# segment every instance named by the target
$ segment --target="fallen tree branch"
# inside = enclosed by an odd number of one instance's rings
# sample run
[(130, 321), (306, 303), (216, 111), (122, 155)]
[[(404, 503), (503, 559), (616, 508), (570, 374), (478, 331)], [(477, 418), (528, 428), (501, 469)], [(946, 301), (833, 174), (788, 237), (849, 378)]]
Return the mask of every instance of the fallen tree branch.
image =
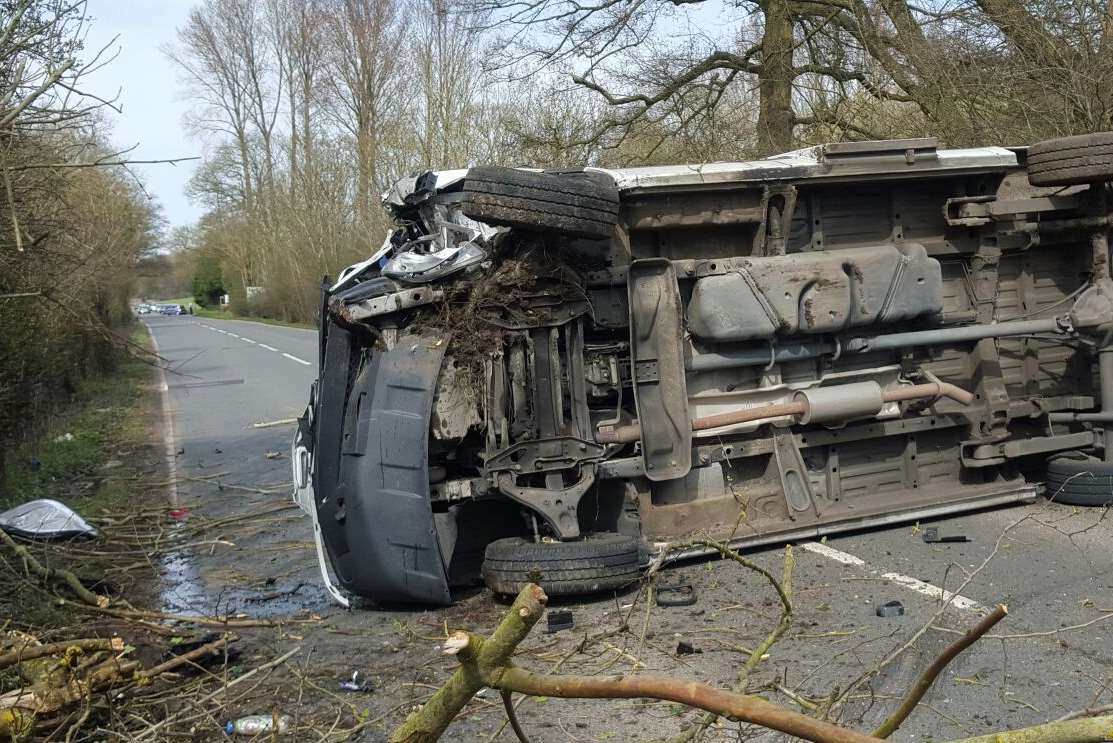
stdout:
[(64, 599), (58, 599), (59, 606), (68, 606), (78, 610), (142, 623), (149, 621), (177, 622), (223, 629), (239, 629), (261, 627), (277, 627), (296, 624), (314, 624), (321, 621), (320, 617), (292, 617), (275, 620), (233, 617), (176, 614), (167, 612), (133, 609), (87, 606), (68, 601)]
[[(723, 543), (708, 539), (690, 543), (674, 549), (685, 549), (691, 546), (703, 546), (718, 550), (723, 559), (730, 559), (748, 569), (756, 571), (766, 579), (777, 593), (781, 603), (781, 613), (777, 624), (757, 647), (753, 649), (737, 675), (732, 691), (740, 694), (746, 692), (750, 675), (784, 634), (791, 625), (793, 610), (791, 599), (792, 577), (795, 565), (795, 560), (791, 545), (785, 547), (783, 569), (780, 581), (770, 572), (743, 556)], [(709, 711), (701, 717), (697, 724), (673, 738), (669, 743), (688, 743), (698, 738), (718, 719), (718, 715)]]
[(753, 696), (727, 691), (692, 681), (644, 676), (559, 676), (536, 674), (511, 666), (510, 659), (516, 647), (528, 634), (543, 612), (547, 598), (539, 585), (526, 584), (496, 630), (486, 639), (461, 631), (454, 632), (445, 643), (444, 652), (456, 655), (461, 665), (444, 686), (423, 706), (409, 716), (390, 738), (391, 743), (429, 743), (438, 739), (452, 720), (482, 687), (540, 696), (570, 698), (650, 698), (681, 703), (719, 715), (756, 724), (818, 743), (877, 743), (875, 738), (828, 722), (808, 717)]
[(98, 595), (87, 589), (76, 575), (69, 570), (45, 567), (35, 558), (25, 546), (19, 544), (9, 535), (0, 528), (0, 538), (21, 560), (25, 569), (39, 576), (48, 582), (55, 582), (64, 584), (75, 596), (88, 605), (102, 608), (107, 607), (109, 601), (108, 597)]
[[(452, 633), (442, 646), (445, 653), (455, 655), (461, 664), (451, 678), (422, 706), (411, 713), (389, 738), (390, 743), (432, 743), (438, 740), (455, 717), (481, 688), (487, 687), (499, 691), (510, 714), (509, 694), (514, 692), (539, 697), (619, 699), (647, 698), (675, 702), (817, 743), (877, 743), (883, 739), (789, 710), (759, 697), (720, 689), (689, 680), (644, 676), (570, 676), (538, 674), (513, 666), (511, 659), (518, 644), (524, 640), (543, 612), (548, 598), (537, 584), (526, 584), (492, 635), (485, 639), (463, 630)], [(1113, 715), (1054, 722), (955, 741), (951, 743), (1103, 743), (1111, 739)], [(1005, 606), (1000, 606), (949, 648), (921, 675), (898, 709), (879, 730), (898, 728), (948, 662), (982, 636), (1008, 613)], [(520, 740), (525, 740), (519, 726), (514, 725)]]
[(950, 743), (1098, 743), (1109, 740), (1113, 729), (1113, 715), (1053, 722), (1020, 729), (995, 733), (953, 741)]
[(141, 679), (150, 679), (162, 674), (170, 672), (182, 666), (192, 664), (206, 656), (216, 654), (227, 647), (228, 643), (237, 640), (236, 635), (228, 635), (177, 656), (163, 663), (137, 673), (136, 676)]
[(0, 670), (22, 662), (65, 653), (74, 648), (84, 651), (107, 651), (120, 652), (124, 650), (125, 644), (121, 638), (109, 639), (83, 639), (39, 645), (28, 644), (17, 650), (13, 650), (0, 655)]
[(998, 606), (960, 639), (949, 645), (920, 676), (909, 690), (901, 704), (872, 734), (878, 738), (886, 738), (896, 731), (912, 712), (940, 673), (954, 658), (979, 639), (1008, 614), (1007, 606), (1002, 604)]

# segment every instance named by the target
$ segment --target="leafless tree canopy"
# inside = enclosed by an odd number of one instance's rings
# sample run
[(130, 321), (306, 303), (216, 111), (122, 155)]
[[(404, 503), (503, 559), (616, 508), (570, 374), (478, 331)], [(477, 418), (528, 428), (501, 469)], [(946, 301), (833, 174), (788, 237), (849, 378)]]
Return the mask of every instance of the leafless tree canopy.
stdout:
[(1, 0), (0, 5), (0, 446), (7, 452), (10, 443), (31, 431), (30, 417), (64, 396), (82, 376), (111, 362), (109, 348), (119, 343), (112, 328), (128, 315), (136, 260), (151, 246), (157, 220), (139, 183), (126, 172), (104, 164), (121, 160), (121, 154), (108, 149), (98, 134), (99, 110), (113, 104), (82, 92), (82, 79), (91, 70), (110, 60), (109, 52), (85, 48), (86, 3), (72, 0)]

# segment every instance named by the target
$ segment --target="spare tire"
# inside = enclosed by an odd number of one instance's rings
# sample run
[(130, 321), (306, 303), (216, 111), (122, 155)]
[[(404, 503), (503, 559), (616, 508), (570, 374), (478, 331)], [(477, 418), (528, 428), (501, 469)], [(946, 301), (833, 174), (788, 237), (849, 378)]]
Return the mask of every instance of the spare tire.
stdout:
[(1033, 186), (1065, 186), (1113, 180), (1113, 131), (1090, 134), (1048, 140), (1032, 145), (1028, 151), (1028, 179)]
[(1083, 506), (1102, 506), (1113, 505), (1113, 464), (1095, 459), (1056, 458), (1048, 462), (1046, 469), (1046, 497), (1053, 502)]
[(472, 167), (463, 181), (461, 208), (466, 216), (484, 223), (534, 231), (556, 231), (570, 236), (601, 239), (610, 237), (618, 220), (618, 190), (604, 175), (541, 173), (494, 166)]
[(516, 594), (526, 582), (538, 582), (549, 596), (584, 594), (615, 590), (638, 581), (640, 560), (638, 539), (612, 533), (596, 533), (577, 541), (555, 542), (537, 542), (519, 537), (501, 539), (491, 542), (486, 549), (482, 572), (485, 583), (493, 591), (500, 594)]

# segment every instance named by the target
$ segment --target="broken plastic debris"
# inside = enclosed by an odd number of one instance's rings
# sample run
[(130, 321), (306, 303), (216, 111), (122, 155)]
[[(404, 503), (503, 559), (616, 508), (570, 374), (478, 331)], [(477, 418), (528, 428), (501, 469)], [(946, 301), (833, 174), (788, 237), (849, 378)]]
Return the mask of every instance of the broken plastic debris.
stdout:
[(43, 540), (66, 539), (80, 537), (96, 537), (97, 531), (74, 511), (58, 501), (47, 499), (40, 499), (27, 502), (0, 514), (0, 528), (13, 535), (28, 539)]
[(960, 534), (950, 535), (940, 535), (939, 527), (926, 527), (923, 532), (922, 538), (925, 543), (958, 543), (970, 541), (968, 537)]
[(574, 627), (574, 618), (572, 612), (568, 610), (549, 610), (547, 613), (547, 624), (546, 635)]
[(362, 676), (359, 671), (354, 671), (349, 680), (339, 682), (339, 688), (345, 691), (366, 693), (371, 690), (370, 684)]
[(382, 269), (383, 275), (413, 283), (426, 283), (445, 277), (484, 260), (487, 252), (471, 242), (463, 242), (454, 246), (430, 252), (423, 252), (417, 249), (400, 252), (390, 259)]
[(696, 596), (694, 588), (691, 584), (672, 585), (658, 586), (655, 591), (656, 605), (664, 607), (674, 607), (695, 605), (696, 601)]
[(175, 520), (181, 522), (187, 521), (191, 517), (191, 512), (189, 508), (177, 508), (169, 511), (169, 515)]
[(877, 607), (876, 614), (878, 617), (887, 618), (905, 615), (905, 610), (902, 603), (896, 600), (891, 600)]

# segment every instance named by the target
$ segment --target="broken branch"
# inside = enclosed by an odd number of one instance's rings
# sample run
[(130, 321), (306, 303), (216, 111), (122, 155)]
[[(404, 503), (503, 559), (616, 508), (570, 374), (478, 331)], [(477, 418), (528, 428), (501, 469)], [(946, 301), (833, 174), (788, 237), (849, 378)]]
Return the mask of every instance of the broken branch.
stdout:
[(939, 674), (954, 658), (983, 636), (995, 625), (1008, 614), (1007, 606), (1002, 603), (958, 640), (948, 646), (920, 676), (909, 690), (901, 704), (873, 733), (876, 738), (887, 738), (898, 729), (918, 704)]
[(48, 582), (58, 582), (66, 585), (75, 596), (88, 605), (102, 608), (107, 606), (109, 602), (108, 597), (100, 596), (87, 589), (76, 575), (69, 570), (45, 567), (33, 556), (27, 548), (15, 542), (10, 535), (0, 529), (0, 538), (21, 560), (25, 568)]
[(123, 640), (119, 638), (109, 639), (84, 639), (38, 645), (27, 644), (20, 648), (0, 655), (0, 669), (6, 668), (12, 665), (53, 655), (67, 653), (72, 647), (84, 651), (106, 651), (119, 652), (123, 651), (125, 646)]

